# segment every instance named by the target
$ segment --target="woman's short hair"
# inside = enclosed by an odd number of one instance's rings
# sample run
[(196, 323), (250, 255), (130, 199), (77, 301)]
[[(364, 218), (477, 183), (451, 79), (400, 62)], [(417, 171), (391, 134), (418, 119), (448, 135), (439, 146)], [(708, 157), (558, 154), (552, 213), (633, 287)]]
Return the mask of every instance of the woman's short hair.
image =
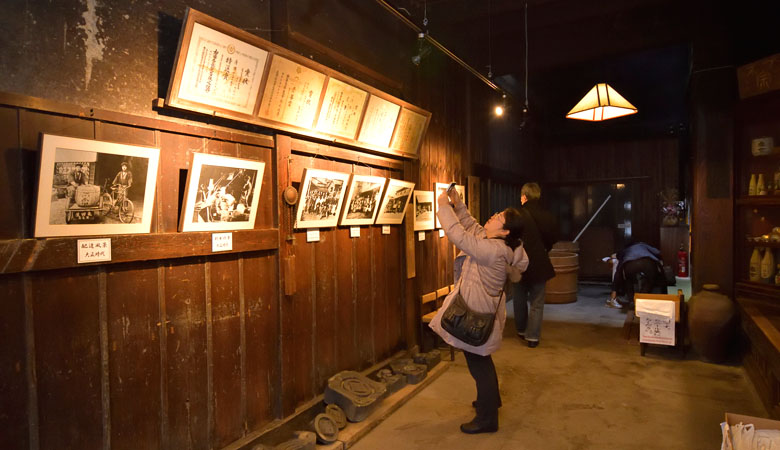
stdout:
[(504, 210), (504, 224), (503, 229), (508, 230), (509, 234), (505, 238), (506, 244), (513, 250), (517, 247), (522, 244), (521, 238), (523, 231), (523, 220), (520, 211), (512, 207), (510, 207)]
[(528, 200), (538, 200), (541, 196), (541, 189), (539, 185), (535, 182), (531, 182), (523, 185), (521, 189), (521, 196), (525, 195)]

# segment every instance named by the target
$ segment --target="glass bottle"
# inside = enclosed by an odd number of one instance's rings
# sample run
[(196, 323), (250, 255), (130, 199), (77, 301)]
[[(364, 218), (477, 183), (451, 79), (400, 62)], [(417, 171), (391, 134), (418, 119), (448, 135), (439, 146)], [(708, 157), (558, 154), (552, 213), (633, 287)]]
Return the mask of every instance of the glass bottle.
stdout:
[(749, 272), (749, 280), (752, 282), (758, 282), (760, 279), (760, 275), (761, 255), (758, 247), (754, 247), (752, 255), (750, 259)]
[(767, 195), (767, 193), (763, 174), (758, 174), (758, 176), (756, 186), (756, 195)]
[(764, 252), (764, 256), (762, 259), (760, 269), (760, 278), (762, 282), (769, 284), (774, 284), (775, 264), (773, 252), (771, 248), (766, 248)]
[(780, 167), (778, 167), (778, 168), (774, 173), (773, 179), (774, 183), (774, 194), (776, 195), (780, 195)]
[(749, 184), (748, 195), (751, 196), (756, 195), (756, 175), (752, 173), (750, 179)]

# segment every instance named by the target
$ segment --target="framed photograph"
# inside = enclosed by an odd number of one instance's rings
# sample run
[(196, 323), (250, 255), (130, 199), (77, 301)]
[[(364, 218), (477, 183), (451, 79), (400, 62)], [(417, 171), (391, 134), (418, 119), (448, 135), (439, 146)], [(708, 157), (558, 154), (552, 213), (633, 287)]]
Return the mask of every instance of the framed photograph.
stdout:
[(160, 149), (155, 148), (44, 134), (42, 139), (40, 172), (36, 208), (35, 237), (74, 236), (143, 233), (150, 233)]
[(348, 226), (365, 225), (369, 225), (373, 224), (376, 218), (379, 208), (380, 201), (387, 179), (383, 177), (364, 175), (352, 175), (347, 193), (345, 205), (342, 214), (340, 225)]
[[(438, 211), (438, 199), (442, 192), (443, 192), (449, 187), (449, 183), (435, 183), (434, 196), (434, 212)], [(466, 202), (465, 191), (465, 186), (461, 185), (456, 185), (455, 189), (460, 195), (465, 205)], [(438, 216), (436, 216), (435, 223), (435, 228), (441, 228), (441, 225), (438, 219)]]
[(306, 169), (303, 173), (300, 188), (300, 196), (297, 207), (296, 213), (295, 228), (299, 229), (310, 228), (334, 227), (338, 224), (339, 214), (346, 192), (350, 174), (316, 169)]
[(179, 230), (184, 232), (199, 231), (245, 230), (254, 228), (258, 208), (265, 163), (260, 161), (243, 159), (203, 153), (194, 153), (185, 191), (184, 203), (181, 215)]
[(405, 216), (405, 210), (408, 204), (411, 199), (415, 183), (401, 180), (389, 179), (386, 187), (384, 196), (380, 205), (379, 211), (375, 224), (401, 224)]
[(184, 23), (175, 66), (169, 89), (167, 103), (172, 106), (207, 113), (219, 112), (229, 116), (235, 115), (252, 117), (258, 102), (260, 86), (269, 55), (268, 51), (248, 42), (250, 38), (243, 30), (230, 26), (189, 8)]
[(433, 230), (435, 221), (434, 200), (434, 191), (414, 191), (413, 199), (414, 213), (414, 231)]

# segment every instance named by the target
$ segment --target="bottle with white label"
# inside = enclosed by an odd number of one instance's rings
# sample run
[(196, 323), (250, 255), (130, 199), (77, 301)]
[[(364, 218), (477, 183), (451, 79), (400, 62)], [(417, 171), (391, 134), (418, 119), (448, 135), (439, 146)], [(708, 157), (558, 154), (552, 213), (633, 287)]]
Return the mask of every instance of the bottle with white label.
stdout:
[(767, 248), (764, 252), (764, 256), (762, 259), (760, 267), (760, 281), (769, 284), (774, 284), (775, 264), (773, 252), (771, 248)]
[(758, 247), (755, 247), (752, 254), (750, 259), (749, 272), (749, 280), (752, 282), (758, 282), (760, 279), (760, 274), (761, 256)]

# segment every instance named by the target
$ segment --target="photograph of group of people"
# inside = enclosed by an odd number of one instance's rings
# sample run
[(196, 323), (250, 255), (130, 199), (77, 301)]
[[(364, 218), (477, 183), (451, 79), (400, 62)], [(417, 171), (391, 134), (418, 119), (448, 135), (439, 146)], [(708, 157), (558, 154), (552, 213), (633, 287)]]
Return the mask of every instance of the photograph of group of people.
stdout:
[(405, 209), (412, 196), (414, 183), (376, 176), (353, 174), (314, 169), (304, 169), (300, 187), (300, 198), (297, 206), (295, 227), (299, 229), (311, 228), (332, 227), (339, 225), (348, 226), (379, 224), (399, 224), (403, 221)]
[(189, 175), (184, 205), (180, 223), (180, 231), (207, 231), (253, 229), (255, 223), (264, 171), (265, 163), (259, 161), (200, 153), (195, 153)]

